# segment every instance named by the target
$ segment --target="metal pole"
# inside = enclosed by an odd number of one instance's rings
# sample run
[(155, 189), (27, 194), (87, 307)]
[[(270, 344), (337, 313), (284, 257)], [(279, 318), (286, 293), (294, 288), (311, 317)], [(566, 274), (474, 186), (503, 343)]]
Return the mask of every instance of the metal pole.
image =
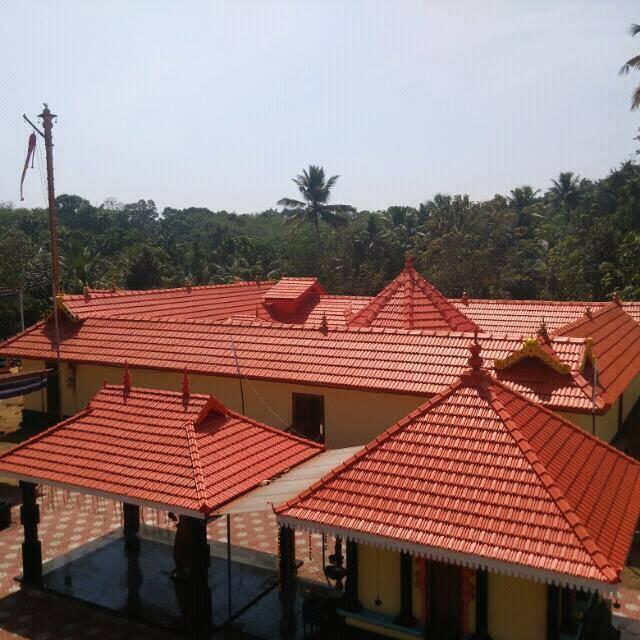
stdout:
[(227, 560), (228, 604), (228, 619), (231, 620), (232, 614), (232, 581), (231, 558), (231, 524), (230, 520), (231, 514), (226, 514), (227, 534)]
[(64, 414), (63, 407), (63, 393), (60, 348), (59, 313), (58, 296), (61, 292), (60, 282), (57, 227), (57, 214), (54, 185), (53, 152), (52, 132), (53, 120), (56, 116), (49, 109), (45, 102), (43, 112), (37, 117), (42, 118), (43, 124), (45, 144), (49, 213), (49, 222), (51, 241), (51, 250), (53, 290), (53, 309), (55, 336), (55, 341), (59, 403), (59, 418), (62, 419)]

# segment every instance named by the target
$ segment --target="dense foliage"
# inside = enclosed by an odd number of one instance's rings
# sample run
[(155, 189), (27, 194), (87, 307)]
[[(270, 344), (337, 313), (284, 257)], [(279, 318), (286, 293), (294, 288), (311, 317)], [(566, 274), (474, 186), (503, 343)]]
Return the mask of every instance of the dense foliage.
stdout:
[[(85, 284), (92, 287), (146, 288), (229, 282), (235, 279), (274, 278), (284, 275), (316, 275), (331, 293), (375, 294), (401, 270), (406, 252), (412, 252), (417, 268), (448, 296), (460, 296), (465, 289), (470, 296), (560, 299), (608, 299), (616, 289), (624, 299), (640, 298), (640, 166), (627, 161), (605, 178), (592, 183), (567, 172), (559, 175), (544, 193), (525, 185), (481, 203), (462, 195), (437, 195), (417, 207), (395, 206), (383, 211), (340, 212), (347, 224), (331, 225), (318, 216), (322, 242), (318, 242), (315, 224), (287, 225), (285, 212), (270, 210), (252, 216), (198, 208), (157, 210), (152, 200), (123, 204), (111, 199), (97, 207), (77, 195), (58, 196), (62, 283), (66, 292), (80, 292)], [(24, 290), (27, 325), (45, 313), (50, 303), (48, 218), (45, 209), (17, 209), (0, 203), (0, 287)], [(0, 299), (0, 338), (19, 330), (17, 303), (9, 297)]]

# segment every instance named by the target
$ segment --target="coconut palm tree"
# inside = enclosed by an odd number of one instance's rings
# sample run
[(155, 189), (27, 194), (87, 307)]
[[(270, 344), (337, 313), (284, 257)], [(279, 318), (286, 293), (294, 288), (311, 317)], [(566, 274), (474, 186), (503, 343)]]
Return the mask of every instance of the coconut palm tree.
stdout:
[(516, 212), (518, 226), (525, 226), (529, 219), (528, 212), (529, 208), (533, 206), (537, 201), (539, 190), (535, 190), (529, 185), (524, 185), (521, 187), (517, 187), (511, 190), (511, 196), (507, 197), (510, 208)]
[(552, 201), (563, 206), (565, 210), (567, 218), (569, 218), (572, 210), (576, 208), (579, 203), (581, 198), (580, 187), (580, 177), (571, 172), (561, 172), (558, 177), (558, 180), (552, 179), (553, 186), (548, 190)]
[(297, 186), (304, 200), (302, 201), (290, 198), (283, 198), (276, 203), (283, 207), (288, 221), (294, 222), (296, 229), (305, 222), (309, 222), (314, 225), (318, 239), (320, 238), (320, 221), (325, 222), (334, 228), (346, 224), (347, 221), (343, 214), (356, 211), (352, 206), (339, 204), (328, 204), (331, 190), (340, 176), (335, 175), (326, 180), (324, 168), (311, 164), (308, 169), (303, 169), (302, 173), (296, 176), (293, 181)]
[[(637, 55), (628, 60), (620, 69), (620, 75), (627, 75), (632, 68), (637, 70), (640, 69), (640, 55)], [(638, 85), (634, 91), (632, 97), (632, 102), (631, 109), (634, 110), (640, 108), (640, 85)], [(640, 33), (640, 25), (636, 24), (632, 24), (629, 28), (629, 31), (632, 37)]]

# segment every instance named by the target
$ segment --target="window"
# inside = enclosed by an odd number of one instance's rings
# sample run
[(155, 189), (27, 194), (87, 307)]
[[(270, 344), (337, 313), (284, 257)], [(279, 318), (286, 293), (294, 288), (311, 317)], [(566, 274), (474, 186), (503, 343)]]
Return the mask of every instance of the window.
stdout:
[(294, 393), (292, 396), (292, 423), (293, 429), (301, 435), (312, 440), (322, 442), (324, 441), (324, 397), (320, 395), (302, 394)]

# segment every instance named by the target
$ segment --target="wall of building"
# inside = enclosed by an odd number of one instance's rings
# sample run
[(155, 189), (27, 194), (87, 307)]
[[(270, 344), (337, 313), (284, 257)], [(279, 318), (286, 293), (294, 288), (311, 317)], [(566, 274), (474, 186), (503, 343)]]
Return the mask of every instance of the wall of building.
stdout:
[[(245, 415), (278, 428), (286, 428), (292, 424), (292, 393), (318, 394), (324, 396), (325, 414), (325, 438), (328, 449), (362, 445), (377, 437), (380, 433), (426, 401), (422, 397), (350, 390), (251, 380), (243, 380)], [(121, 368), (81, 364), (76, 366), (75, 388), (69, 387), (69, 365), (63, 362), (62, 369), (64, 414), (70, 415), (85, 407), (105, 381), (121, 385), (123, 373)], [(232, 410), (242, 411), (242, 404), (239, 380), (231, 378), (190, 374), (189, 379), (192, 392), (213, 394)], [(136, 369), (130, 369), (131, 379), (134, 386), (172, 390), (181, 390), (183, 373)], [(25, 398), (25, 408), (41, 412), (40, 394), (31, 394)], [(42, 362), (23, 360), (25, 371), (44, 367)]]
[(546, 624), (547, 588), (545, 584), (499, 574), (490, 573), (488, 577), (488, 611), (489, 633), (494, 640), (546, 640)]
[[(616, 434), (618, 429), (618, 403), (616, 402), (605, 415), (596, 415), (595, 424), (595, 435), (609, 443)], [(559, 415), (581, 428), (589, 434), (593, 434), (593, 419), (591, 414), (560, 412)]]
[(637, 375), (624, 392), (623, 397), (623, 420), (627, 420), (626, 419), (636, 403), (640, 398), (640, 374)]

